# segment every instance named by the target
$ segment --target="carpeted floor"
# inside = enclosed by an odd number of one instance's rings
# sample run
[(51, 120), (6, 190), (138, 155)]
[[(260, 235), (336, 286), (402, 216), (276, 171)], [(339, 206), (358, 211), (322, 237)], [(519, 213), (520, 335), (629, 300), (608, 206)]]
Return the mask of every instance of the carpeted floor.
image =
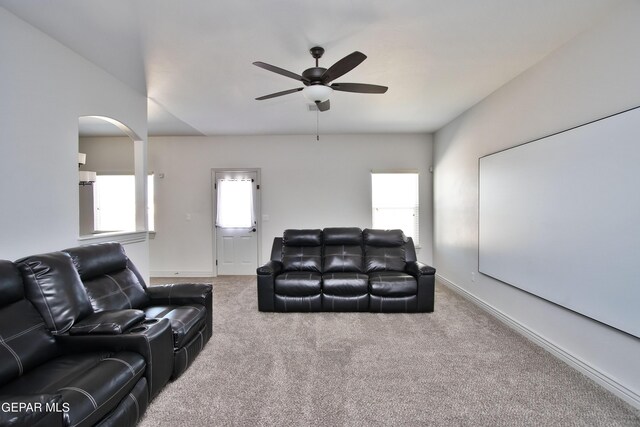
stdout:
[(435, 312), (431, 314), (301, 313), (262, 313), (257, 311), (256, 276), (214, 278), (214, 335), (190, 368), (177, 380), (167, 385), (148, 409), (140, 426), (252, 426), (261, 425), (294, 426), (514, 426), (640, 426), (640, 411), (636, 410), (459, 296), (442, 286), (437, 287)]

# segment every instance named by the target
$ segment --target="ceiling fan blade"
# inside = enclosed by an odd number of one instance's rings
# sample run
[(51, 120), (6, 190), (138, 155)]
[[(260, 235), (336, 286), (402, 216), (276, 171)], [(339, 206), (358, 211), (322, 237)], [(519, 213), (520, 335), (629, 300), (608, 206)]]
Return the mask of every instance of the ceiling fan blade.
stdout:
[(358, 51), (356, 51), (343, 58), (337, 62), (324, 72), (322, 76), (322, 82), (326, 84), (345, 74), (353, 69), (365, 60), (368, 57), (362, 53)]
[(389, 88), (385, 86), (374, 85), (370, 84), (354, 83), (336, 83), (331, 85), (331, 88), (338, 91), (352, 92), (357, 93), (376, 94), (380, 94), (385, 93)]
[(258, 61), (252, 64), (255, 65), (266, 70), (288, 77), (293, 79), (307, 83), (310, 81), (297, 74), (281, 68), (262, 62)]
[(316, 102), (316, 106), (317, 105), (319, 111), (322, 112), (326, 111), (330, 109), (330, 100), (327, 100), (323, 102)]
[(303, 90), (303, 88), (294, 88), (296, 89), (292, 89), (284, 91), (278, 92), (255, 98), (257, 100), (263, 100), (281, 96), (297, 92)]

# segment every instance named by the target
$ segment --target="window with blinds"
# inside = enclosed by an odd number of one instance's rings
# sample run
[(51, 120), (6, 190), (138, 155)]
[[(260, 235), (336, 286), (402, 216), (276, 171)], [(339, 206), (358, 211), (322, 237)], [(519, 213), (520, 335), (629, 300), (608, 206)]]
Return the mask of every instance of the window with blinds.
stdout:
[(217, 211), (216, 226), (224, 228), (250, 228), (254, 226), (255, 222), (255, 218), (253, 198), (253, 184), (251, 179), (237, 179), (225, 178), (223, 179), (218, 179), (216, 184), (217, 192)]
[(402, 229), (406, 236), (412, 238), (416, 246), (420, 245), (419, 234), (419, 174), (415, 172), (372, 172), (372, 227), (378, 229)]

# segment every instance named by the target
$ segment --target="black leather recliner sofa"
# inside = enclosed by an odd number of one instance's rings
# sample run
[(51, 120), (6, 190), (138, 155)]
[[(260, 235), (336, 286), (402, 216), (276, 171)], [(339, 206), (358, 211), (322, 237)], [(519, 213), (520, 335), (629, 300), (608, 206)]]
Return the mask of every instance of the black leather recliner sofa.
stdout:
[(79, 274), (94, 312), (99, 313), (125, 309), (137, 309), (142, 311), (145, 319), (168, 319), (173, 333), (174, 360), (173, 365), (172, 378), (176, 378), (184, 372), (200, 352), (212, 335), (212, 287), (208, 284), (198, 284), (162, 285), (147, 287), (140, 273), (126, 255), (122, 246), (118, 243), (101, 243), (62, 250), (70, 256)]
[[(147, 365), (144, 355), (125, 349), (117, 342), (98, 348), (78, 348), (72, 343), (62, 341), (48, 329), (47, 322), (25, 296), (25, 289), (21, 275), (17, 267), (9, 261), (0, 261), (0, 373), (0, 402), (3, 406), (0, 416), (0, 425), (17, 426), (134, 426), (147, 408), (149, 397), (147, 380), (144, 375)], [(69, 306), (69, 314), (78, 314), (83, 308)], [(51, 313), (61, 314), (58, 309)]]
[(0, 413), (0, 425), (85, 426), (134, 426), (145, 411), (149, 401), (157, 395), (170, 378), (176, 378), (187, 368), (212, 335), (212, 287), (208, 284), (184, 284), (147, 287), (140, 275), (117, 242), (68, 249), (64, 251), (26, 257), (15, 262), (0, 261), (0, 402), (5, 410)]
[(260, 311), (360, 311), (383, 312), (432, 312), (434, 308), (434, 281), (435, 269), (417, 261), (412, 238), (406, 238), (402, 230), (385, 230), (350, 228), (326, 228), (324, 229), (286, 230), (281, 238), (274, 239), (270, 261), (257, 269), (258, 293), (258, 307)]

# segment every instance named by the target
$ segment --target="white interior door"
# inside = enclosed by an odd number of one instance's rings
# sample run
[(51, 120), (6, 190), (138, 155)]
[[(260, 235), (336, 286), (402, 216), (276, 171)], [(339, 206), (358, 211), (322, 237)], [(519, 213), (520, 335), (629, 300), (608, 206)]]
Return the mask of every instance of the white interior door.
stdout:
[(259, 188), (258, 173), (254, 171), (214, 171), (214, 216), (216, 243), (216, 263), (218, 275), (254, 275), (257, 267), (258, 253), (258, 234), (259, 200), (257, 193)]

